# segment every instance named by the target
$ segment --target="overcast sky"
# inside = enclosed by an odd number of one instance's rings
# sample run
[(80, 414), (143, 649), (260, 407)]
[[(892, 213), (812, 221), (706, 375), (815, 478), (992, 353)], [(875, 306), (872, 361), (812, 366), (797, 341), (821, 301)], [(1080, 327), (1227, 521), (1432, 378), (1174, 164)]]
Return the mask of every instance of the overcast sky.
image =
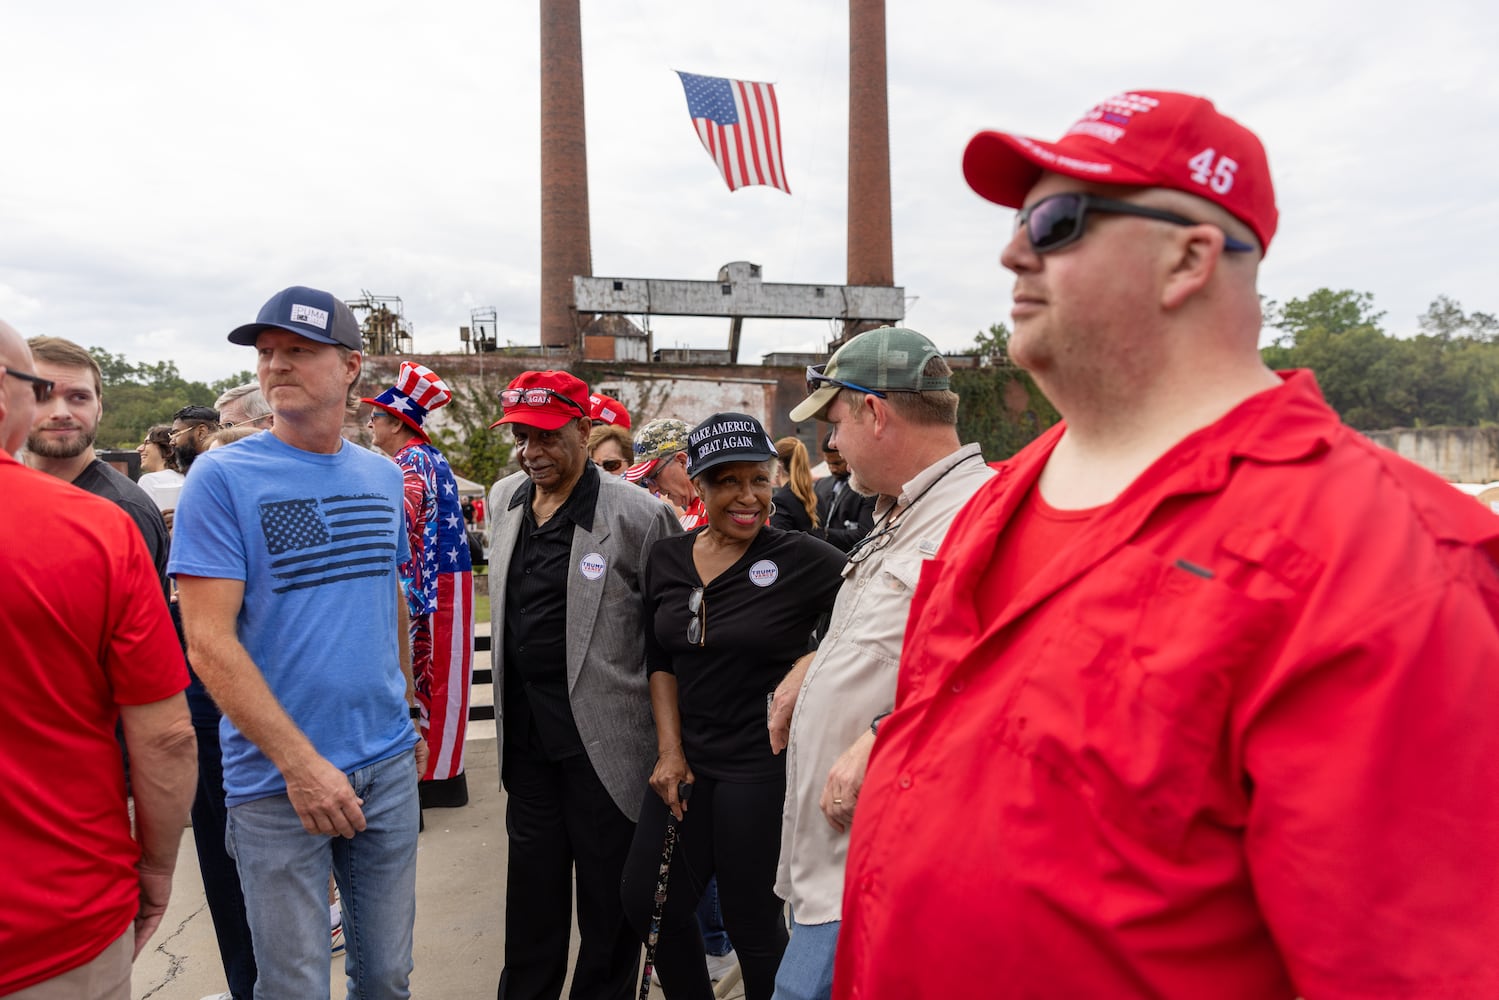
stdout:
[[(175, 360), (187, 377), (211, 380), (252, 365), (251, 352), (223, 340), (277, 289), (292, 283), (402, 297), (420, 351), (453, 351), (474, 307), (497, 308), (501, 343), (537, 344), (539, 249), (538, 4), (532, 0), (223, 2), (6, 0), (0, 57), (0, 315), (28, 335), (55, 334), (144, 361)], [(1499, 311), (1496, 253), (1499, 161), (1499, 7), (1476, 2), (1337, 4), (1286, 0), (1003, 3), (993, 0), (887, 0), (895, 277), (908, 296), (907, 324), (954, 349), (1008, 314), (1010, 280), (996, 259), (1014, 215), (976, 197), (961, 180), (960, 153), (973, 132), (992, 127), (1054, 139), (1095, 102), (1125, 89), (1175, 89), (1207, 95), (1265, 140), (1278, 192), (1282, 223), (1262, 270), (1261, 291), (1282, 301), (1324, 286), (1372, 292), (1391, 332), (1411, 333), (1432, 298), (1446, 293), (1470, 310)], [(729, 260), (758, 262), (767, 282), (842, 283), (846, 274), (847, 5), (813, 0), (765, 0), (753, 5), (681, 0), (582, 0), (593, 268), (598, 276), (710, 279)], [(762, 186), (729, 193), (693, 131), (675, 70), (775, 82), (783, 119), (783, 153), (792, 196)], [(831, 332), (825, 323), (748, 322), (743, 359), (774, 350), (820, 350)], [(655, 320), (656, 346), (725, 347), (727, 320)]]

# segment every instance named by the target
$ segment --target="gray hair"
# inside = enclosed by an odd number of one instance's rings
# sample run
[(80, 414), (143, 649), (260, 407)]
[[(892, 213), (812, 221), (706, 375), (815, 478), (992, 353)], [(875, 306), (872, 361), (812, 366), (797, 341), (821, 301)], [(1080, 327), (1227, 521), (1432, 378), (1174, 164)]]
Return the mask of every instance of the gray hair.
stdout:
[(248, 423), (271, 415), (272, 411), (264, 397), (257, 382), (249, 382), (226, 390), (216, 400), (214, 408), (221, 411), (229, 403), (242, 400), (242, 407), (245, 414), (243, 422)]

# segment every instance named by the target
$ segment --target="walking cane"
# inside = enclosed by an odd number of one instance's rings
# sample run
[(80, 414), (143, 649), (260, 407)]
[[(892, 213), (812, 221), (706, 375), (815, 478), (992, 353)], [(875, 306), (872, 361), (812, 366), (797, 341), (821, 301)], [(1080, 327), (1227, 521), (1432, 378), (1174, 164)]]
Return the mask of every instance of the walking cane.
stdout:
[[(668, 812), (668, 817), (654, 897), (654, 906), (647, 939), (645, 961), (639, 996), (639, 1000), (648, 1000), (655, 952), (666, 900), (671, 861), (677, 835), (676, 819)], [(693, 785), (681, 781), (678, 785), (679, 800), (685, 805), (689, 799)]]

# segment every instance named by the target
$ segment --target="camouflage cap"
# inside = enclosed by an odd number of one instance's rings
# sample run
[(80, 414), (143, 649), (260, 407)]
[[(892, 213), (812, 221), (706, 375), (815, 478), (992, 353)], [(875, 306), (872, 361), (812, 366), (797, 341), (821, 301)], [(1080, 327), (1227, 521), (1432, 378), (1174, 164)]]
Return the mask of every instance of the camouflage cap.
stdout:
[(645, 425), (634, 437), (634, 450), (637, 462), (657, 459), (687, 450), (688, 446), (689, 427), (684, 421), (674, 418), (660, 418)]
[(669, 457), (679, 452), (685, 452), (688, 446), (689, 427), (683, 420), (672, 418), (659, 418), (644, 425), (633, 439), (636, 462), (625, 471), (624, 476), (628, 482), (639, 483), (648, 474), (661, 458)]

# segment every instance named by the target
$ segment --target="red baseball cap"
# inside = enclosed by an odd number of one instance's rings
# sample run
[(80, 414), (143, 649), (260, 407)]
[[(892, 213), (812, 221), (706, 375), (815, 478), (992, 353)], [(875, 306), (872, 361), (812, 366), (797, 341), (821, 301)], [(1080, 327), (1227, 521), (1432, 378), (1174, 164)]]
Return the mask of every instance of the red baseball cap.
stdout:
[(589, 389), (585, 383), (567, 372), (546, 370), (521, 372), (500, 394), (504, 415), (492, 425), (491, 429), (507, 423), (518, 423), (544, 430), (555, 430), (574, 420), (589, 417)]
[(1093, 107), (1055, 143), (994, 131), (980, 132), (971, 139), (962, 158), (965, 180), (982, 198), (1017, 209), (1044, 171), (1101, 184), (1168, 188), (1196, 195), (1219, 205), (1250, 228), (1266, 251), (1276, 230), (1278, 215), (1267, 157), (1261, 141), (1251, 131), (1219, 112), (1206, 98), (1166, 91), (1130, 91), (1110, 98)]
[(598, 393), (594, 393), (589, 396), (589, 415), (592, 420), (618, 426), (627, 430), (631, 428), (631, 419), (628, 411), (622, 403), (613, 397)]

